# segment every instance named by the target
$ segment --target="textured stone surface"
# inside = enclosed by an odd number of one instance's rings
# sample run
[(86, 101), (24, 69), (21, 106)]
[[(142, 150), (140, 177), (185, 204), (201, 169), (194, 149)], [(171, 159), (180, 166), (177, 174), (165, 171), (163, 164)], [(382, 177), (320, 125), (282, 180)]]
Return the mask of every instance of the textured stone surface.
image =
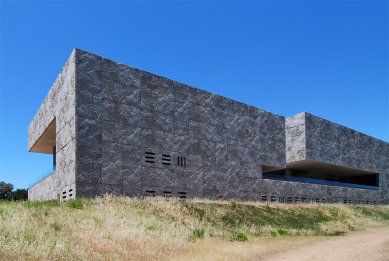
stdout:
[(63, 195), (74, 197), (75, 168), (76, 132), (75, 124), (76, 120), (75, 113), (76, 109), (75, 102), (75, 78), (76, 66), (75, 64), (76, 50), (74, 50), (43, 102), (31, 123), (28, 130), (28, 149), (30, 150), (47, 128), (51, 122), (56, 121), (56, 154), (57, 168), (55, 172), (30, 188), (28, 192), (30, 200), (41, 200), (63, 198)]
[[(113, 193), (131, 196), (153, 195), (189, 197), (230, 198), (256, 200), (271, 199), (287, 201), (288, 197), (310, 200), (342, 201), (346, 200), (381, 201), (387, 199), (389, 165), (388, 160), (389, 151), (388, 144), (316, 117), (303, 113), (287, 118), (214, 94), (76, 49), (50, 91), (29, 128), (29, 146), (31, 147), (55, 117), (57, 122), (57, 172), (29, 189), (29, 197), (34, 200), (61, 197), (63, 191), (78, 196), (92, 197), (108, 193)], [(284, 169), (288, 163), (306, 159), (316, 160), (333, 164), (372, 171), (380, 172), (380, 191), (337, 187), (269, 180), (262, 180), (262, 165)]]
[[(389, 202), (389, 194), (387, 188), (389, 173), (388, 163), (389, 159), (389, 144), (385, 142), (356, 131), (305, 112), (286, 119), (286, 157), (287, 163), (292, 163), (296, 161), (307, 160), (321, 162), (339, 166), (379, 173), (380, 191), (366, 193), (371, 196), (373, 195), (381, 201)], [(352, 193), (353, 190), (345, 190), (352, 198), (364, 194)], [(333, 194), (340, 198), (339, 194), (342, 190), (337, 189)]]

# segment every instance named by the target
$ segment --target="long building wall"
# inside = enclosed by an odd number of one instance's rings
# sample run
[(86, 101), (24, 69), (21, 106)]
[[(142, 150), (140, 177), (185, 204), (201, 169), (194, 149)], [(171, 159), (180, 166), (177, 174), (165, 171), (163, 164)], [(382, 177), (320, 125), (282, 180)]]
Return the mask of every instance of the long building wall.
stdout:
[[(283, 202), (308, 200), (333, 202), (388, 201), (388, 187), (389, 161), (388, 144), (306, 113), (286, 118), (171, 80), (124, 65), (80, 50), (76, 48), (29, 127), (29, 145), (30, 151), (55, 118), (56, 124), (57, 171), (29, 189), (29, 198), (35, 200), (47, 199), (43, 189), (50, 198), (66, 196), (89, 197), (111, 193), (133, 196), (150, 195), (189, 197), (230, 198), (252, 200), (274, 200)], [(262, 179), (262, 170), (285, 169), (289, 163), (310, 160), (380, 173), (380, 190), (360, 189)]]
[[(85, 53), (77, 61), (77, 93), (76, 97), (77, 135), (77, 195), (90, 196), (106, 193), (122, 193), (129, 195), (162, 194), (183, 195), (194, 197), (239, 198), (244, 193), (255, 193), (261, 180), (262, 164), (278, 167), (285, 167), (285, 143), (284, 118), (262, 110), (161, 77)], [(155, 155), (154, 163), (146, 163), (146, 156)], [(177, 159), (183, 157), (183, 163), (177, 164)]]

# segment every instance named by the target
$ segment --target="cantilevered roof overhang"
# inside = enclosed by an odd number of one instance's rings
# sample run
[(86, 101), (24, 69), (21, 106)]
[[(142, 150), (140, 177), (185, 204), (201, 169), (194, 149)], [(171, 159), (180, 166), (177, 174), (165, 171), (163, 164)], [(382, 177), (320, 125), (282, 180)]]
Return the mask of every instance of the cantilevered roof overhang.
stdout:
[(29, 150), (29, 152), (36, 152), (48, 154), (53, 154), (53, 149), (56, 145), (56, 123), (55, 118), (48, 126), (35, 143)]

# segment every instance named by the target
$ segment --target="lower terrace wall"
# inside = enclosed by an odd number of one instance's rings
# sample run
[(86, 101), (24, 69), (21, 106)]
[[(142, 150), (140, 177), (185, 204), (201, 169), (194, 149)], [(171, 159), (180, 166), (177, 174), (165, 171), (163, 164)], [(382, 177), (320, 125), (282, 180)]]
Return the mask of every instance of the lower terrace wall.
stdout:
[(55, 172), (54, 172), (38, 182), (32, 186), (28, 189), (28, 199), (34, 201), (36, 201), (58, 199), (58, 193), (56, 190), (55, 177), (54, 179)]
[(28, 199), (32, 201), (38, 201), (58, 199), (62, 201), (72, 198), (75, 198), (75, 184), (69, 185), (65, 187), (60, 189), (61, 178), (57, 172), (53, 172), (35, 184), (31, 186), (28, 190)]

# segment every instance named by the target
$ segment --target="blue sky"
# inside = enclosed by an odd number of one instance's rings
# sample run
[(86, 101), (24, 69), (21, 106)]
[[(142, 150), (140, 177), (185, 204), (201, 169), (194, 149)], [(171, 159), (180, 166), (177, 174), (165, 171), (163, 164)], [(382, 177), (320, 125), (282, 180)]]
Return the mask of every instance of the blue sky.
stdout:
[(66, 2), (0, 1), (0, 179), (12, 183), (18, 188), (26, 188), (51, 167), (51, 156), (27, 152), (27, 127), (74, 47), (80, 48), (129, 65), (173, 79), (282, 115), (287, 116), (306, 111), (389, 142), (389, 1), (305, 1), (187, 2), (179, 1), (171, 2), (73, 1)]

